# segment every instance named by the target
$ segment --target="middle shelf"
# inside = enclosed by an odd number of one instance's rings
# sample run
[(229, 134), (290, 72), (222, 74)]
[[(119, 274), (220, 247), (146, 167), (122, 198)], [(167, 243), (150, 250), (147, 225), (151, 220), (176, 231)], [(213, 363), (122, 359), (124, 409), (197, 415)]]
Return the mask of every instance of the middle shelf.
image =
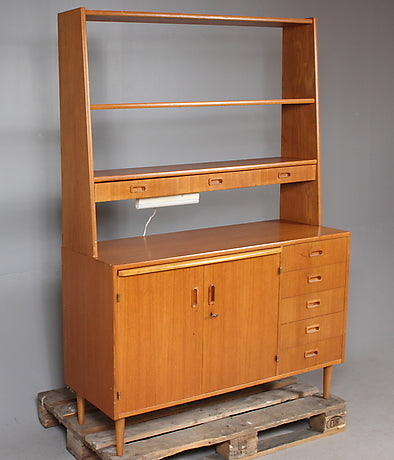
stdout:
[(95, 202), (101, 202), (128, 199), (144, 198), (202, 192), (206, 191), (238, 188), (309, 181), (316, 179), (317, 160), (312, 159), (302, 160), (293, 158), (273, 157), (252, 159), (163, 166), (145, 167), (94, 171), (94, 186)]

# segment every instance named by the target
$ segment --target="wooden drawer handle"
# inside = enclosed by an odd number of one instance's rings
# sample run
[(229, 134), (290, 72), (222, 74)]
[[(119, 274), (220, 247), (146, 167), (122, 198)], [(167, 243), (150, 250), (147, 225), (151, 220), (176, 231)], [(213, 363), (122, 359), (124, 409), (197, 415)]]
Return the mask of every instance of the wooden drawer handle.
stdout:
[(314, 325), (312, 325), (305, 328), (305, 333), (308, 334), (315, 333), (320, 331), (320, 325), (318, 324)]
[(289, 172), (278, 172), (278, 178), (281, 179), (289, 178), (291, 175), (291, 173)]
[(208, 180), (208, 184), (211, 185), (219, 185), (223, 183), (223, 179), (221, 178), (212, 178)]
[(313, 275), (308, 277), (308, 283), (312, 283), (321, 282), (323, 278), (322, 277), (321, 275)]
[(130, 192), (132, 193), (141, 192), (145, 192), (147, 190), (146, 186), (131, 186), (130, 188)]
[(319, 352), (318, 349), (314, 349), (314, 350), (305, 351), (304, 356), (306, 358), (310, 358), (318, 356)]
[(322, 256), (323, 254), (323, 250), (312, 250), (311, 252), (310, 250), (309, 257), (311, 257)]
[(311, 300), (306, 302), (306, 308), (310, 309), (318, 307), (321, 305), (321, 300), (319, 299), (315, 300)]

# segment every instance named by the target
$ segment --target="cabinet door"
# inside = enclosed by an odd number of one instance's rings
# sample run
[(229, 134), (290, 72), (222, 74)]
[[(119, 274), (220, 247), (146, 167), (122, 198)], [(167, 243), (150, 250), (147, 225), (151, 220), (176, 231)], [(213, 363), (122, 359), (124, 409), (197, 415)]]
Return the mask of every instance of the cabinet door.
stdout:
[(278, 270), (279, 264), (279, 254), (209, 265), (205, 267), (205, 287), (207, 298), (204, 309), (203, 381), (203, 392), (206, 393), (258, 381), (274, 375), (276, 368), (275, 357), (277, 349), (278, 296), (279, 280)]
[(136, 412), (146, 408), (163, 405), (196, 395), (201, 393), (202, 343), (201, 337), (202, 319), (202, 300), (203, 267), (196, 267), (118, 278), (120, 301), (116, 307), (115, 358), (116, 390), (121, 392), (121, 399), (117, 402), (119, 414)]

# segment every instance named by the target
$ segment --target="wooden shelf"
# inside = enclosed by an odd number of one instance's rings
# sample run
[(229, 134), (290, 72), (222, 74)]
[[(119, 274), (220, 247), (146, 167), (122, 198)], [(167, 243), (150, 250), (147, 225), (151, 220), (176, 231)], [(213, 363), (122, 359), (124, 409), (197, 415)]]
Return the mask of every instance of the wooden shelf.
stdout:
[(201, 107), (224, 106), (236, 106), (259, 105), (286, 105), (309, 104), (315, 103), (315, 98), (298, 98), (296, 99), (279, 99), (257, 100), (241, 100), (219, 101), (202, 101), (180, 102), (157, 102), (135, 103), (102, 104), (93, 104), (90, 106), (91, 110), (127, 109), (156, 108), (167, 108), (190, 107)]
[(239, 224), (147, 236), (104, 241), (98, 242), (99, 260), (105, 263), (120, 269), (138, 267), (164, 263), (168, 263), (193, 259), (269, 248), (309, 240), (322, 239), (325, 235), (329, 239), (335, 234), (342, 237), (349, 232), (318, 226), (308, 225), (278, 220)]
[(94, 173), (94, 183), (142, 179), (183, 176), (225, 172), (230, 172), (251, 170), (306, 165), (316, 165), (317, 161), (313, 159), (300, 160), (300, 159), (285, 157), (270, 157), (266, 158), (261, 158), (212, 162), (208, 162), (184, 164), (159, 166), (129, 168), (102, 170), (96, 170)]
[(313, 20), (308, 18), (304, 19), (286, 18), (275, 18), (259, 17), (237, 16), (213, 15), (191, 14), (185, 14), (158, 12), (138, 12), (85, 10), (85, 17), (87, 21), (110, 22), (156, 23), (177, 24), (217, 25), (240, 26), (269, 27), (281, 27), (304, 24), (312, 24)]

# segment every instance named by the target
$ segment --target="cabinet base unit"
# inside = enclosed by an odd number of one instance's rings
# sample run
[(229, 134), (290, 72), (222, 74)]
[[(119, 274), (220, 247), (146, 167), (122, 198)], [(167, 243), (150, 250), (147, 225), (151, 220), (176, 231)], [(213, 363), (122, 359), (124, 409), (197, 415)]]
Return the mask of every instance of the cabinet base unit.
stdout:
[[(60, 114), (62, 173), (62, 268), (65, 383), (76, 393), (79, 425), (83, 426), (90, 413), (84, 409), (87, 400), (115, 423), (116, 455), (123, 455), (126, 418), (245, 389), (314, 369), (323, 368), (323, 395), (319, 403), (324, 406), (329, 399), (333, 365), (344, 361), (350, 233), (321, 226), (320, 153), (318, 105), (316, 19), (274, 18), (152, 12), (100, 11), (77, 8), (58, 14)], [(88, 21), (137, 24), (149, 34), (153, 23), (167, 24), (169, 28), (192, 24), (203, 32), (204, 26), (242, 27), (256, 27), (256, 41), (261, 27), (279, 29), (282, 50), (273, 61), (282, 63), (282, 95), (270, 99), (230, 100), (154, 102), (90, 103), (87, 27)], [(194, 107), (245, 106), (255, 105), (281, 106), (280, 149), (271, 156), (193, 163), (184, 150), (185, 164), (95, 170), (91, 111), (138, 110), (186, 107), (192, 112)], [(104, 241), (98, 241), (96, 203), (130, 199), (145, 199), (266, 185), (277, 187), (279, 196), (277, 220)], [(256, 453), (257, 440), (254, 434), (251, 439), (224, 438), (216, 451), (229, 458), (245, 444), (248, 448), (239, 457)], [(92, 60), (98, 57), (97, 51), (89, 53)]]
[[(349, 234), (339, 230), (280, 221), (268, 221), (103, 242), (99, 246), (99, 258), (90, 258), (63, 247), (64, 347), (66, 384), (83, 400), (87, 400), (115, 421), (121, 440), (124, 427), (120, 421), (128, 417), (256, 385), (290, 375), (318, 368), (331, 369), (331, 365), (343, 362), (346, 309), (346, 291), (349, 244)], [(204, 241), (210, 241), (217, 249), (204, 250)], [(329, 383), (326, 378), (324, 393), (329, 396)], [(298, 288), (292, 288), (296, 279)]]

